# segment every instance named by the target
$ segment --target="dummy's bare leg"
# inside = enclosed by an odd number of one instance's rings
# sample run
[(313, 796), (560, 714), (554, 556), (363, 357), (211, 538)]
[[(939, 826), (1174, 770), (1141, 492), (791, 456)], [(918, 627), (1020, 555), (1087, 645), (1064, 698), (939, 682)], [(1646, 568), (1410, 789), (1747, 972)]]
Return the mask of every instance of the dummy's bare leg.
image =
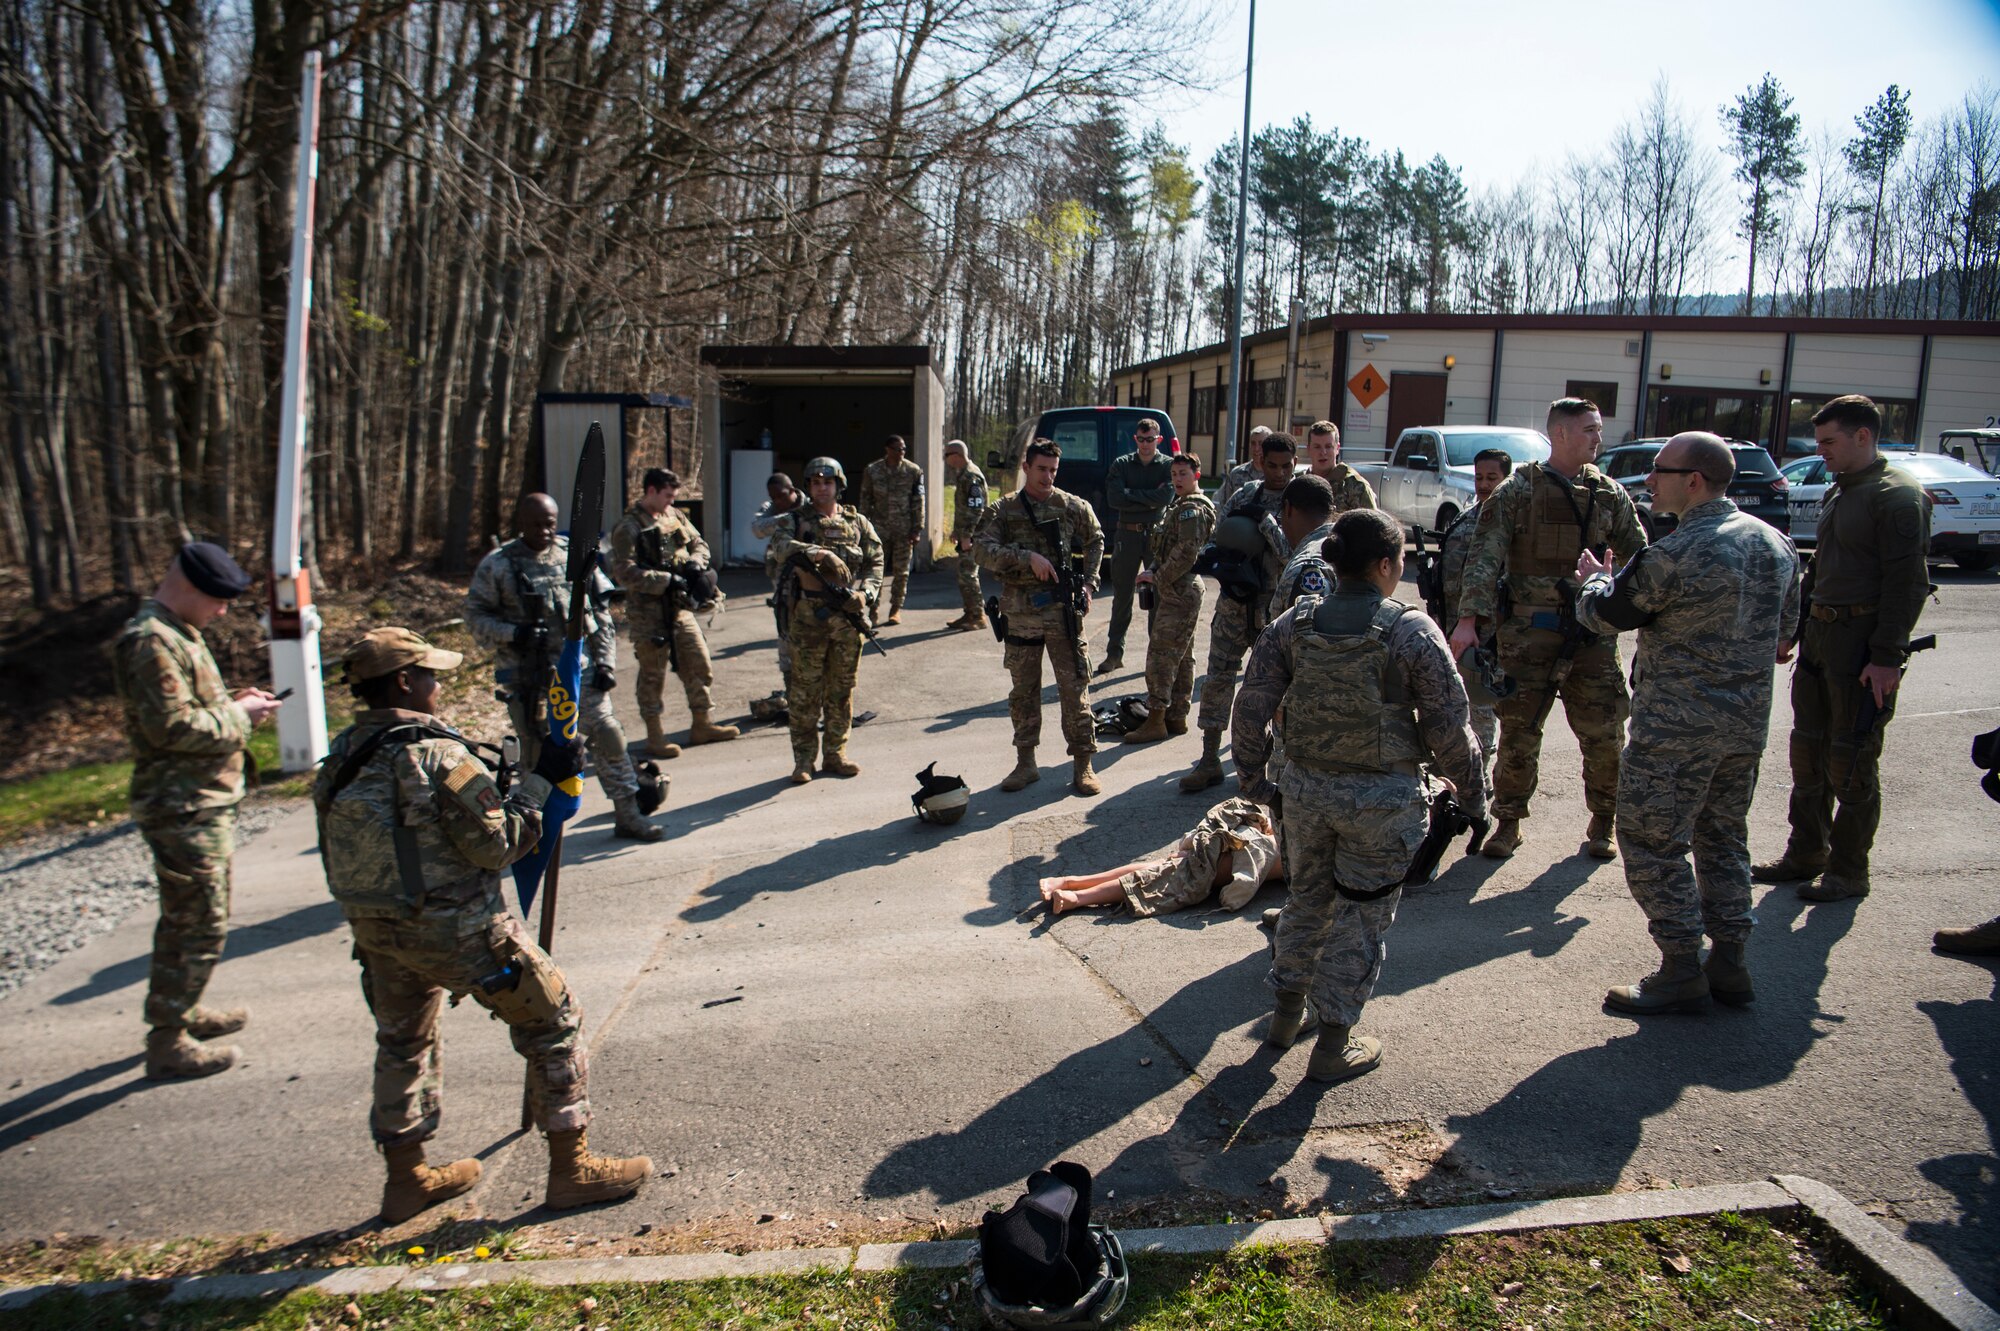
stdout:
[(1039, 880), (1040, 891), (1044, 900), (1051, 900), (1058, 891), (1076, 891), (1113, 883), (1126, 874), (1149, 868), (1160, 861), (1144, 861), (1131, 863), (1099, 873), (1083, 875), (1046, 877)]
[(1052, 914), (1059, 915), (1080, 907), (1116, 904), (1122, 904), (1125, 899), (1124, 890), (1118, 882), (1114, 881), (1078, 889), (1058, 889), (1049, 899), (1049, 906)]

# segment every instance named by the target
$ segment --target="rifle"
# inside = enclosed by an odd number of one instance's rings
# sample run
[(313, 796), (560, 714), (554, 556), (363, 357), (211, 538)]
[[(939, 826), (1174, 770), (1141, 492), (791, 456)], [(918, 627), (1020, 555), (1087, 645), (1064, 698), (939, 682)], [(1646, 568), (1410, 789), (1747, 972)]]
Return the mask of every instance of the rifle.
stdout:
[[(1857, 742), (1862, 741), (1882, 722), (1887, 709), (1877, 704), (1872, 689), (1864, 687), (1851, 734)], [(1905, 647), (1906, 656), (1935, 648), (1937, 641), (1935, 633), (1911, 640)], [(1865, 645), (1855, 671), (1856, 675), (1869, 664), (1871, 654)]]
[(879, 653), (886, 657), (887, 652), (876, 631), (862, 614), (847, 608), (846, 603), (854, 594), (850, 586), (830, 584), (801, 551), (792, 550), (785, 561), (788, 567), (811, 576), (811, 580), (820, 584), (817, 588), (808, 585), (805, 579), (796, 580), (799, 591), (821, 602), (823, 609), (815, 613), (823, 619), (837, 613), (847, 620), (869, 645), (873, 645)]
[(1428, 551), (1425, 546), (1423, 527), (1415, 527), (1415, 586), (1433, 620), (1449, 632), (1452, 626), (1445, 624), (1444, 614), (1445, 610), (1442, 565), (1442, 545), (1438, 551)]
[(1051, 542), (1058, 553), (1054, 565), (1056, 590), (1061, 599), (1063, 629), (1071, 644), (1080, 682), (1087, 687), (1089, 676), (1081, 617), (1087, 613), (1089, 601), (1084, 582), (1073, 565), (1079, 555), (1071, 550), (1058, 518), (1034, 522), (1036, 531)]
[(542, 718), (542, 705), (553, 665), (549, 653), (548, 601), (545, 593), (529, 590), (520, 569), (515, 567), (517, 591), (526, 619), (526, 625), (534, 629), (535, 646), (523, 652), (506, 681), (513, 690), (498, 695), (503, 702), (511, 702), (517, 697), (521, 700), (528, 730), (539, 726)]

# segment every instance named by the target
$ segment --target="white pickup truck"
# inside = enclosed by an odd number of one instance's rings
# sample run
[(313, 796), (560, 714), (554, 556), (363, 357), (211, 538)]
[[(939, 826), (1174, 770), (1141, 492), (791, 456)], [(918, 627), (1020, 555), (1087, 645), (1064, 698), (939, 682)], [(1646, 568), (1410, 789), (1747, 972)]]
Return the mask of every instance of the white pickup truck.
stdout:
[(1496, 447), (1518, 463), (1544, 461), (1550, 456), (1550, 444), (1542, 433), (1533, 429), (1491, 426), (1432, 426), (1403, 429), (1386, 462), (1352, 463), (1373, 487), (1380, 506), (1408, 526), (1441, 534), (1474, 500), (1473, 459), (1479, 452)]

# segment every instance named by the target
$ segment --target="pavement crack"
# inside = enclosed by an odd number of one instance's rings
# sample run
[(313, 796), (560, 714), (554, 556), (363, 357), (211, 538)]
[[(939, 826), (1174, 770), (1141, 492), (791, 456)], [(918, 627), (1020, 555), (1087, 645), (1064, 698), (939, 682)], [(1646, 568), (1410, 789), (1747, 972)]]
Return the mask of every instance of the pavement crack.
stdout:
[(1166, 1035), (1163, 1030), (1135, 1005), (1126, 994), (1098, 969), (1090, 964), (1087, 955), (1072, 947), (1052, 929), (1045, 931), (1047, 937), (1065, 952), (1126, 1014), (1133, 1024), (1143, 1030), (1180, 1069), (1184, 1076), (1194, 1081), (1201, 1090), (1207, 1090), (1207, 1083), (1193, 1063), (1184, 1056)]

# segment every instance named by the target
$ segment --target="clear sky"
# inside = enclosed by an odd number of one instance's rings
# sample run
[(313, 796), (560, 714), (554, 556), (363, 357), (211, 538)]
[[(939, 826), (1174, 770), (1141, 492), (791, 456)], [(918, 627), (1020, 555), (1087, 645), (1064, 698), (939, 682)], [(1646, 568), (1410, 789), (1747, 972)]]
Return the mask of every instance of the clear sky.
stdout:
[[(1844, 140), (1855, 116), (1893, 82), (1911, 91), (1918, 125), (1981, 85), (2000, 86), (2000, 0), (1812, 0), (1686, 0), (1666, 5), (1547, 0), (1507, 3), (1490, 0), (1380, 0), (1359, 4), (1312, 0), (1259, 0), (1252, 131), (1309, 113), (1316, 129), (1362, 137), (1374, 151), (1400, 147), (1413, 165), (1441, 152), (1474, 188), (1510, 185), (1537, 166), (1555, 166), (1571, 151), (1594, 152), (1638, 108), (1656, 76), (1665, 73), (1674, 96), (1712, 147), (1721, 148), (1718, 109), (1770, 71), (1791, 95), (1808, 137), (1829, 126)], [(1173, 96), (1151, 111), (1173, 141), (1189, 148), (1197, 173), (1214, 150), (1241, 130), (1246, 0), (1218, 0), (1219, 27), (1204, 59), (1213, 91)], [(1136, 112), (1135, 131), (1149, 122), (1148, 112)]]

